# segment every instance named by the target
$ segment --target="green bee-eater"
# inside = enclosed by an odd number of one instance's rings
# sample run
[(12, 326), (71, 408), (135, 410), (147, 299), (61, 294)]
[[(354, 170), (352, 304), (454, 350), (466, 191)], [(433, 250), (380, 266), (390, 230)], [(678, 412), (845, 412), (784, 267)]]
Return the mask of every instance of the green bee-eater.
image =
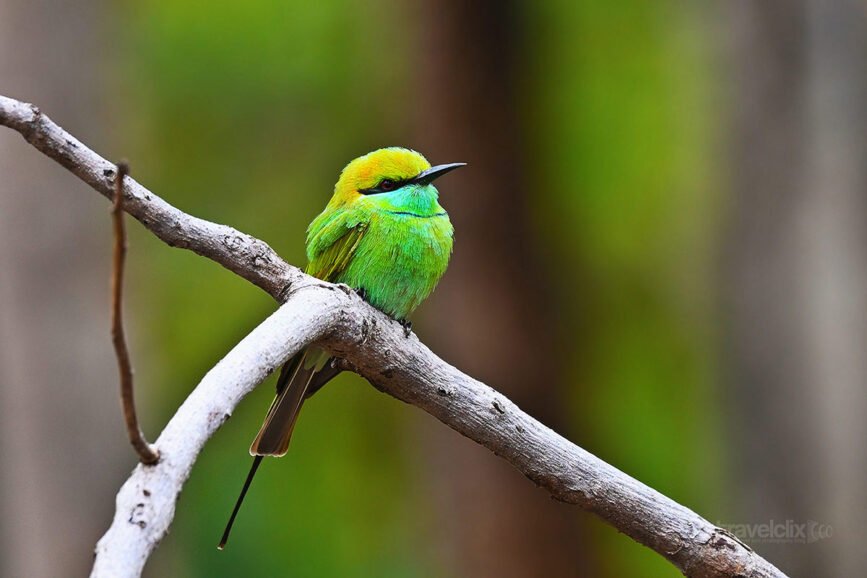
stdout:
[[(306, 245), (308, 261), (306, 273), (326, 281), (345, 284), (353, 288), (369, 303), (406, 326), (408, 317), (433, 290), (446, 269), (453, 247), (453, 229), (447, 213), (438, 202), (438, 191), (431, 183), (438, 177), (465, 164), (459, 163), (432, 166), (420, 153), (397, 147), (380, 149), (353, 160), (342, 171), (326, 209), (309, 225)], [(293, 428), (304, 400), (339, 373), (325, 351), (310, 346), (284, 365), (277, 382), (277, 394), (250, 449), (254, 461), (219, 546), (223, 548), (236, 515), (263, 456), (281, 456), (286, 453)]]

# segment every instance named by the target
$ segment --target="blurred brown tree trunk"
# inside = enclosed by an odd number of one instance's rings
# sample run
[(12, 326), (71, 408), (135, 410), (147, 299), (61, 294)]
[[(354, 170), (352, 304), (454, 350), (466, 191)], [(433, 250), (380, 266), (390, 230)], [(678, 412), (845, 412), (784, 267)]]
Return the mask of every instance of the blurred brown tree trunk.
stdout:
[(867, 551), (861, 542), (867, 531), (863, 492), (867, 482), (867, 456), (862, 448), (867, 433), (867, 237), (867, 6), (855, 0), (837, 2), (742, 0), (732, 4), (735, 76), (735, 211), (729, 246), (730, 285), (726, 288), (731, 314), (730, 348), (737, 417), (731, 424), (739, 439), (742, 523), (786, 522), (830, 524), (834, 536), (809, 545), (793, 542), (761, 545), (763, 554), (794, 576), (855, 576), (867, 566)]
[[(106, 203), (67, 172), (40, 155), (9, 130), (0, 131), (0, 387), (0, 567), (0, 576), (40, 577), (79, 576), (87, 574), (95, 542), (112, 518), (114, 492), (133, 461), (126, 447), (116, 391), (117, 387), (108, 331), (108, 273), (110, 233)], [(102, 93), (106, 83), (100, 52), (104, 47), (103, 4), (93, 1), (7, 0), (0, 2), (0, 77), (4, 94), (36, 102), (71, 131), (98, 146), (105, 121)]]
[[(456, 227), (456, 252), (449, 270), (424, 313), (426, 334), (435, 350), (460, 368), (492, 384), (550, 426), (566, 434), (554, 333), (553, 308), (547, 297), (528, 209), (532, 190), (525, 178), (519, 85), (521, 26), (516, 2), (451, 0), (444, 2), (425, 1), (413, 18), (417, 24), (419, 84), (415, 110), (418, 148), (433, 162), (466, 161), (470, 166), (441, 182), (442, 200)], [(551, 501), (498, 459), (440, 427), (426, 431), (435, 460), (429, 478), (439, 501), (438, 520), (455, 576), (584, 576), (588, 567), (588, 548), (581, 538), (579, 514)]]

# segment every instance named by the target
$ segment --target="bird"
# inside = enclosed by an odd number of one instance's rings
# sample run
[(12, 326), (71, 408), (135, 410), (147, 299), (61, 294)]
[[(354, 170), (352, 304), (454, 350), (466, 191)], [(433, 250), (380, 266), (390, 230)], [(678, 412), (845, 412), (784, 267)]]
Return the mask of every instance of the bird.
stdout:
[[(307, 231), (306, 248), (308, 262), (306, 273), (322, 280), (349, 286), (371, 305), (400, 323), (408, 336), (411, 330), (410, 315), (432, 292), (447, 268), (453, 250), (454, 230), (447, 212), (440, 204), (434, 180), (467, 163), (450, 163), (433, 166), (419, 152), (403, 147), (386, 147), (353, 159), (341, 172), (332, 196), (325, 208), (310, 224)], [(282, 366), (277, 382), (277, 393), (250, 448), (253, 462), (218, 547), (221, 551), (226, 545), (234, 521), (263, 456), (285, 456), (300, 409), (305, 401), (341, 371), (334, 358), (317, 346), (309, 346)]]

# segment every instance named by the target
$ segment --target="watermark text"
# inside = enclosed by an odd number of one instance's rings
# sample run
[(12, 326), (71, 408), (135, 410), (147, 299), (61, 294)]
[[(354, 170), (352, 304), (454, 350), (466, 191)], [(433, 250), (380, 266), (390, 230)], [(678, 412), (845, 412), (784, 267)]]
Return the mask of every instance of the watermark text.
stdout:
[(811, 520), (804, 522), (799, 522), (790, 519), (779, 521), (771, 519), (767, 522), (758, 523), (740, 524), (723, 523), (717, 522), (717, 526), (728, 531), (742, 541), (748, 544), (775, 543), (812, 543), (833, 537), (833, 530), (831, 525), (821, 523)]

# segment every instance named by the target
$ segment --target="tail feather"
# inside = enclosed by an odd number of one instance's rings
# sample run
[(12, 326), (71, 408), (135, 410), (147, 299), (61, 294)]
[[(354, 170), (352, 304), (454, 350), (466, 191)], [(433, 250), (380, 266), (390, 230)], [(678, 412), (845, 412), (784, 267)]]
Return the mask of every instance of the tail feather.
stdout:
[(221, 551), (226, 545), (233, 524), (243, 501), (263, 457), (267, 455), (280, 456), (286, 454), (293, 429), (304, 400), (317, 391), (340, 372), (323, 351), (314, 348), (310, 348), (298, 354), (283, 366), (277, 382), (277, 394), (269, 409), (262, 426), (250, 448), (250, 453), (254, 456), (254, 460), (218, 547)]
[(262, 456), (256, 456), (244, 484), (222, 536), (220, 542), (217, 546), (218, 550), (223, 550), (227, 544), (232, 527), (254, 476), (262, 460)]
[[(287, 451), (290, 438), (308, 388), (317, 371), (317, 364), (310, 358), (315, 357), (310, 350), (305, 350), (297, 362), (293, 361), (285, 367), (292, 366), (289, 370), (281, 373), (281, 378), (278, 382), (278, 393), (267, 414), (264, 422), (250, 448), (250, 455), (260, 455), (283, 456)], [(280, 384), (284, 377), (289, 377), (285, 385)]]
[(335, 358), (329, 358), (326, 362), (322, 369), (318, 371), (311, 381), (305, 395), (305, 399), (311, 397), (332, 379), (338, 375), (344, 370), (335, 363), (334, 364)]

